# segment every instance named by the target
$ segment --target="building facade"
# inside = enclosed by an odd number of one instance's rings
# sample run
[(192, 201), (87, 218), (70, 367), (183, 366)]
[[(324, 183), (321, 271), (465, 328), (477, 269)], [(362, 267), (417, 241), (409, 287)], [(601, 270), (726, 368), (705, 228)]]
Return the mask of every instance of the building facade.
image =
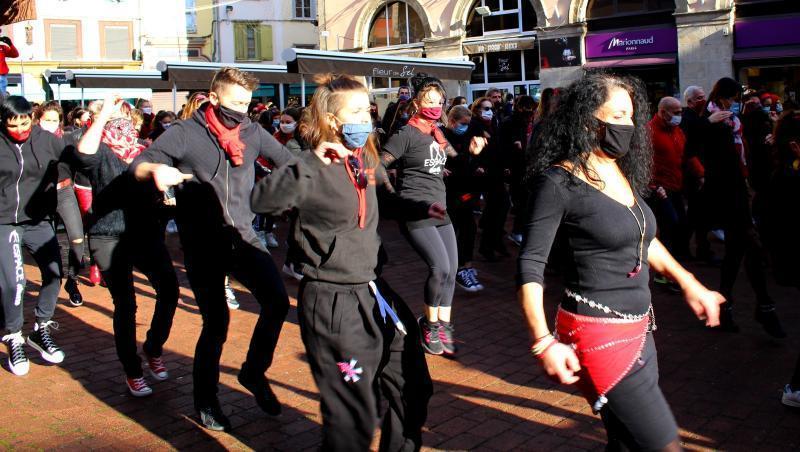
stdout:
[[(153, 69), (159, 60), (185, 61), (187, 57), (186, 46), (186, 30), (183, 3), (152, 0), (36, 0), (37, 19), (2, 27), (1, 34), (11, 37), (20, 52), (20, 58), (8, 60), (11, 74), (21, 74), (21, 82), (8, 89), (13, 94), (23, 94), (34, 102), (47, 99), (76, 100), (101, 97), (103, 92), (85, 91), (70, 88), (63, 80), (44, 80), (45, 70), (70, 69), (122, 69), (126, 70)], [(150, 90), (124, 90), (123, 95), (130, 98), (151, 96)]]
[[(652, 100), (667, 95), (679, 96), (688, 85), (699, 85), (709, 91), (715, 81), (726, 76), (738, 78), (742, 83), (758, 89), (766, 89), (794, 99), (800, 64), (800, 38), (793, 31), (800, 22), (800, 1), (794, 0), (460, 0), (438, 1), (410, 0), (319, 0), (320, 49), (448, 59), (470, 59), (477, 65), (470, 81), (447, 84), (451, 96), (459, 94), (474, 98), (493, 85), (509, 92), (534, 94), (538, 89), (568, 85), (586, 67), (602, 67), (614, 72), (637, 75), (644, 80)], [(367, 80), (378, 96), (387, 95), (404, 81), (388, 79)]]

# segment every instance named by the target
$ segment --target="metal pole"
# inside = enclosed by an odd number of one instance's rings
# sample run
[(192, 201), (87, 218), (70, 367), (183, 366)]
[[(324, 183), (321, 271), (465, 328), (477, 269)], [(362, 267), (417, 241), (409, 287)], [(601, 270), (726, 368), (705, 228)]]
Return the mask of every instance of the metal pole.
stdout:
[(305, 81), (304, 74), (301, 74), (301, 106), (305, 107), (306, 105), (306, 97), (305, 92), (306, 94), (305, 85)]
[(60, 105), (61, 101), (61, 91), (60, 86), (61, 88), (61, 84), (58, 84), (57, 93), (57, 100), (59, 103)]
[(81, 88), (81, 107), (83, 108), (85, 105), (84, 88)]
[[(24, 58), (20, 58), (20, 84), (21, 96), (25, 98), (25, 85)], [(6, 93), (0, 93), (0, 95), (5, 96)]]
[(177, 110), (177, 86), (176, 82), (173, 82), (172, 91), (173, 111), (174, 112), (178, 111)]
[(279, 104), (282, 111), (286, 106), (284, 95), (284, 84), (280, 82), (279, 87), (279, 97), (278, 95)]

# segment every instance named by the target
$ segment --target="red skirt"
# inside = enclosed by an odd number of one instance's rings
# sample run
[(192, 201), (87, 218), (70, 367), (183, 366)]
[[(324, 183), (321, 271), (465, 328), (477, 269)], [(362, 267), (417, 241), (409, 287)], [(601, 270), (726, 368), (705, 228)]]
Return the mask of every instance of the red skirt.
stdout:
[(626, 376), (641, 355), (650, 323), (650, 314), (646, 315), (640, 320), (584, 316), (572, 313), (559, 308), (556, 320), (556, 331), (558, 340), (562, 343), (570, 345), (574, 348), (582, 368), (577, 374), (580, 378), (576, 384), (594, 409), (597, 413), (607, 401), (606, 394)]

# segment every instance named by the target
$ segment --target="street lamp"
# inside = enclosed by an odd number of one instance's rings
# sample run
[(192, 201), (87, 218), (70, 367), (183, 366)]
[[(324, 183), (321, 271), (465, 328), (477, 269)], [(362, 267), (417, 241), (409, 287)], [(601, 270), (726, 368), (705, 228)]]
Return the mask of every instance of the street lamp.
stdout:
[(475, 8), (475, 12), (480, 16), (483, 17), (487, 16), (491, 14), (491, 11), (489, 7), (485, 6), (482, 6)]

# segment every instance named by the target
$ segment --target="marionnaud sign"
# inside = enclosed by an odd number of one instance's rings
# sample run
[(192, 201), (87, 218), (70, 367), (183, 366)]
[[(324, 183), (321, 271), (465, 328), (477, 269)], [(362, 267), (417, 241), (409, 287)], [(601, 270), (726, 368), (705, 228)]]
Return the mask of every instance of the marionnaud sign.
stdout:
[(586, 36), (585, 43), (586, 58), (595, 58), (628, 56), (677, 52), (677, 30), (673, 28), (652, 29), (591, 34)]

